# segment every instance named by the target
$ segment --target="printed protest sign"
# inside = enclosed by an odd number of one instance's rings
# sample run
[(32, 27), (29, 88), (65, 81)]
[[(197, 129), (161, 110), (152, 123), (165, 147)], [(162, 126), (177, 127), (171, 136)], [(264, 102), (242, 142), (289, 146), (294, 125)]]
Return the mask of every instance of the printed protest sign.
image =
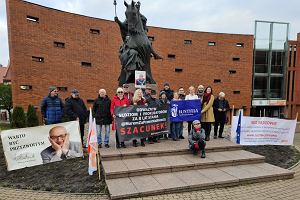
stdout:
[(193, 121), (194, 120), (201, 120), (201, 102), (198, 98), (197, 100), (181, 100), (171, 101), (170, 104), (170, 121), (173, 122)]
[(5, 156), (7, 164), (8, 171), (22, 168), (27, 167), (44, 164), (51, 162), (59, 161), (71, 158), (80, 157), (83, 155), (79, 130), (79, 121), (71, 121), (71, 122), (49, 125), (26, 128), (6, 130), (1, 132), (1, 138)]
[[(293, 141), (295, 132), (296, 124), (296, 120), (288, 120), (275, 118), (261, 117), (252, 117), (242, 116), (240, 121), (240, 131), (239, 129), (240, 136), (239, 141), (241, 145), (293, 145)], [(238, 121), (239, 116), (234, 116), (232, 121), (231, 134), (231, 141), (236, 142), (237, 131)]]
[(127, 141), (133, 139), (142, 138), (146, 138), (152, 135), (165, 134), (169, 132), (168, 127), (167, 111), (167, 107), (137, 106), (131, 106), (127, 107), (115, 107), (116, 119), (117, 131), (119, 135), (120, 141)]

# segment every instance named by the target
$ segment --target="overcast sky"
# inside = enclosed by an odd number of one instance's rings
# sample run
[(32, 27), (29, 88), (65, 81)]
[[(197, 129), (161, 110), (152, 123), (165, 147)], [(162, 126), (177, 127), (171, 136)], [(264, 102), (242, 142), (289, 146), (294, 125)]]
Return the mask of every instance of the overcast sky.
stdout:
[[(190, 30), (227, 33), (254, 34), (254, 20), (260, 20), (290, 22), (290, 30), (289, 39), (296, 39), (296, 33), (300, 31), (300, 0), (290, 0), (286, 1), (280, 0), (140, 0), (141, 4), (141, 11), (148, 19), (148, 25), (153, 26)], [(44, 6), (55, 8), (61, 10), (89, 16), (105, 19), (113, 20), (114, 14), (114, 9), (113, 0), (27, 0)], [(7, 65), (9, 59), (8, 50), (7, 28), (6, 19), (6, 0), (0, 0), (0, 42), (1, 46), (0, 53), (0, 64)], [(123, 0), (117, 0), (117, 14), (120, 19), (124, 19), (124, 9)]]

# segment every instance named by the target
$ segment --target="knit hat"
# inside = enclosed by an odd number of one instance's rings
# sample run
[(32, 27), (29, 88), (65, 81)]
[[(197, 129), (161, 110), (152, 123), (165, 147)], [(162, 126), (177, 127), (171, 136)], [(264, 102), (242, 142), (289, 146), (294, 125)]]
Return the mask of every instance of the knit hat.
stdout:
[(72, 92), (72, 94), (76, 94), (75, 95), (79, 94), (79, 91), (77, 89), (73, 89)]
[(50, 93), (56, 89), (56, 87), (54, 86), (50, 86), (49, 89), (49, 93)]
[(193, 123), (193, 125), (198, 124), (200, 124), (200, 121), (198, 120), (194, 120)]
[(165, 91), (161, 91), (160, 94), (161, 97), (164, 93), (165, 94), (167, 93)]
[(170, 86), (169, 83), (166, 82), (164, 85), (165, 86)]

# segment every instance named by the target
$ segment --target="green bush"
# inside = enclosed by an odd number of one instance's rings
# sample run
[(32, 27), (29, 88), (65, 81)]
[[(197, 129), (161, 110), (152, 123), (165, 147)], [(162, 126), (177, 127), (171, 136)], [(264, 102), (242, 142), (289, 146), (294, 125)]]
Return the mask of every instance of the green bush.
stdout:
[(13, 109), (12, 120), (12, 127), (15, 128), (22, 128), (26, 127), (26, 118), (23, 107), (17, 106)]
[(28, 107), (27, 114), (27, 126), (30, 127), (38, 126), (39, 124), (38, 116), (37, 115), (36, 110), (33, 105), (29, 105)]

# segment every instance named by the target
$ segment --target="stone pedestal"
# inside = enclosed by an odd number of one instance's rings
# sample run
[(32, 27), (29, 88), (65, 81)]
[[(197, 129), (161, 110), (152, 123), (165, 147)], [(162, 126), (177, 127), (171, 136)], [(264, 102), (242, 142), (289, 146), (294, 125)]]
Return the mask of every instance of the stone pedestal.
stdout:
[[(136, 89), (140, 89), (138, 87), (136, 88), (134, 83), (128, 83), (130, 84), (126, 84), (130, 87), (128, 88), (130, 92), (134, 93)], [(151, 88), (151, 90), (157, 90), (155, 91), (159, 92), (158, 89), (157, 84), (148, 84), (147, 83), (146, 88)], [(145, 90), (145, 88), (142, 88), (142, 90)]]

